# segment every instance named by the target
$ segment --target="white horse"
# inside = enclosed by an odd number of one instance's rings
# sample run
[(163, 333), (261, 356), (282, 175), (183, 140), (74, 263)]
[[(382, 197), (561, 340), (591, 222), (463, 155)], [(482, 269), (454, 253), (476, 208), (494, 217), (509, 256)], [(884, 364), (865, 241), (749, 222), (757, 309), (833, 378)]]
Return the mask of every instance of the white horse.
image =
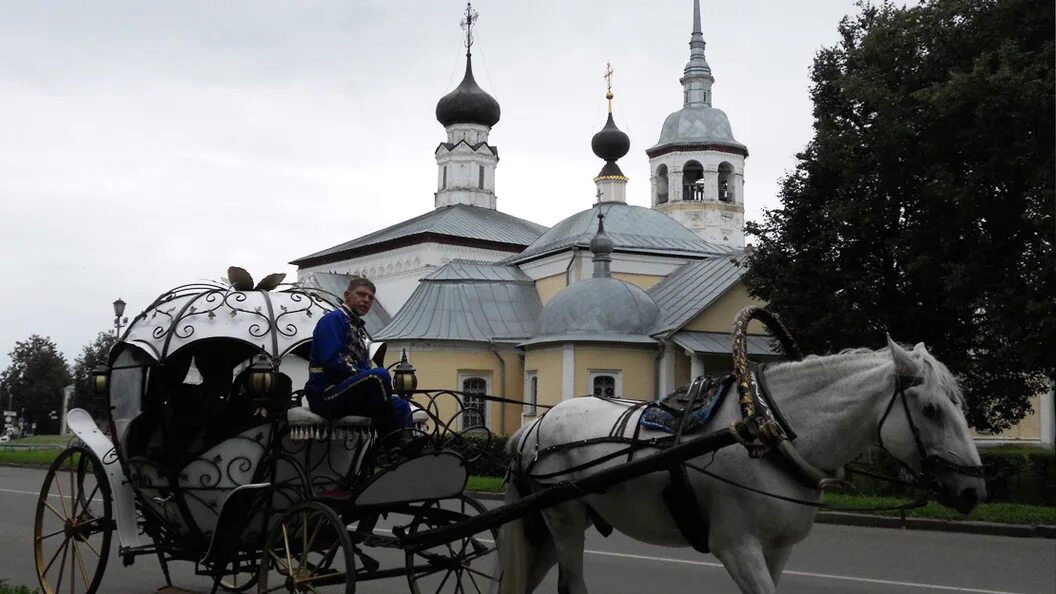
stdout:
[[(794, 444), (804, 459), (819, 469), (838, 469), (878, 443), (915, 471), (930, 470), (941, 487), (940, 502), (968, 514), (985, 496), (985, 485), (978, 470), (980, 460), (963, 415), (961, 394), (951, 373), (920, 344), (909, 351), (888, 339), (888, 348), (875, 351), (864, 349), (769, 366), (765, 375), (772, 397), (798, 436)], [(533, 546), (525, 531), (527, 518), (504, 525), (500, 538), (502, 594), (532, 593), (555, 562), (559, 568), (560, 594), (587, 593), (583, 568), (584, 532), (596, 518), (639, 541), (671, 547), (690, 546), (660, 495), (670, 483), (668, 472), (657, 472), (542, 511), (544, 542)], [(815, 518), (816, 508), (761, 495), (689, 469), (689, 485), (709, 528), (708, 545), (743, 593), (774, 593), (793, 545), (807, 537)], [(538, 451), (549, 446), (608, 435), (630, 403), (592, 398), (578, 398), (563, 402), (510, 438), (510, 452), (526, 470)], [(690, 461), (727, 480), (782, 497), (820, 502), (821, 492), (803, 485), (769, 457), (751, 460), (742, 446), (735, 445)], [(601, 443), (554, 452), (539, 459), (530, 472), (535, 475), (571, 469), (627, 446)], [(735, 393), (728, 394), (708, 427), (718, 429), (741, 417)], [(559, 477), (574, 480), (628, 460), (623, 456)], [(523, 497), (511, 483), (506, 492), (506, 503), (514, 503)], [(637, 411), (621, 434), (631, 436), (641, 411)], [(900, 396), (896, 384), (899, 377), (912, 378)], [(641, 438), (662, 437), (660, 432), (642, 430)], [(639, 450), (635, 457), (653, 455), (657, 449)]]

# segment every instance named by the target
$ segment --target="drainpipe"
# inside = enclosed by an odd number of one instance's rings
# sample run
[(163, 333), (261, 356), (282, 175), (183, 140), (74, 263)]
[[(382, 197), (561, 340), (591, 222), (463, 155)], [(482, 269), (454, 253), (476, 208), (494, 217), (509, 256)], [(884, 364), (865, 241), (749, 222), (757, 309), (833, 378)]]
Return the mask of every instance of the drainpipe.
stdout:
[[(498, 351), (494, 341), (489, 341), (493, 353), (499, 361), (500, 388), (498, 396), (505, 400), (506, 366), (504, 360)], [(506, 428), (505, 411), (506, 403), (501, 400), (499, 404), (500, 410), (500, 434), (506, 435)]]
[(572, 284), (571, 273), (572, 268), (575, 264), (578, 251), (578, 246), (572, 245), (572, 254), (568, 263), (565, 270), (565, 274), (566, 286)]
[(658, 352), (655, 358), (654, 363), (655, 383), (656, 395), (655, 400), (659, 402), (662, 398), (661, 389), (662, 380), (661, 377), (662, 371), (661, 367), (662, 361), (666, 349), (666, 345), (662, 340), (659, 345)]

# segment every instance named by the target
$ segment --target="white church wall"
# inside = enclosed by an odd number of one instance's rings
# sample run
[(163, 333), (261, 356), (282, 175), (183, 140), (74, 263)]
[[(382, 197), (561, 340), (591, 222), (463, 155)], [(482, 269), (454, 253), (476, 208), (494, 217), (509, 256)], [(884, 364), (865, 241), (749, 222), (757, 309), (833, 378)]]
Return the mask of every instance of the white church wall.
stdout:
[(509, 252), (472, 247), (429, 242), (417, 244), (328, 264), (298, 270), (298, 280), (303, 280), (310, 272), (329, 272), (365, 276), (373, 281), (378, 289), (378, 299), (390, 314), (394, 314), (404, 305), (418, 285), (419, 280), (454, 259), (461, 259), (492, 262), (509, 257)]

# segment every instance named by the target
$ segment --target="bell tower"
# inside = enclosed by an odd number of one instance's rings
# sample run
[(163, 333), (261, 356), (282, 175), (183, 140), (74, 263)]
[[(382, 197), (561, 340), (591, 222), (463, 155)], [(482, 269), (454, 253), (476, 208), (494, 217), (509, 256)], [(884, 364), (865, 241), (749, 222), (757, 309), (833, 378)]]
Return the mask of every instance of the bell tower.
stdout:
[(693, 0), (693, 27), (690, 40), (690, 57), (680, 81), (683, 87), (683, 108), (669, 115), (663, 125), (658, 143), (646, 151), (650, 165), (652, 207), (672, 217), (707, 241), (736, 248), (744, 248), (744, 163), (748, 154), (747, 147), (735, 140), (726, 114), (712, 106), (715, 79), (705, 56), (706, 44), (702, 34), (699, 0)]

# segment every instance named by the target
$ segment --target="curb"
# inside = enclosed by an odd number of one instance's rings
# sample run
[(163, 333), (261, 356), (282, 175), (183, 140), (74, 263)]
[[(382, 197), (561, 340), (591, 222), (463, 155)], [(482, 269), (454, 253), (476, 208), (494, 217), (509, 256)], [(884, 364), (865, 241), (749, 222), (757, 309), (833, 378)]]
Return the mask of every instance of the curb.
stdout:
[[(949, 520), (922, 518), (903, 518), (896, 516), (885, 516), (845, 512), (819, 511), (814, 522), (821, 524), (841, 525), (863, 527), (897, 529), (919, 530), (1026, 538), (1037, 538), (1056, 539), (1056, 525), (1023, 525), (988, 522)], [(500, 501), (504, 499), (503, 494), (466, 491), (467, 494), (481, 500)]]

